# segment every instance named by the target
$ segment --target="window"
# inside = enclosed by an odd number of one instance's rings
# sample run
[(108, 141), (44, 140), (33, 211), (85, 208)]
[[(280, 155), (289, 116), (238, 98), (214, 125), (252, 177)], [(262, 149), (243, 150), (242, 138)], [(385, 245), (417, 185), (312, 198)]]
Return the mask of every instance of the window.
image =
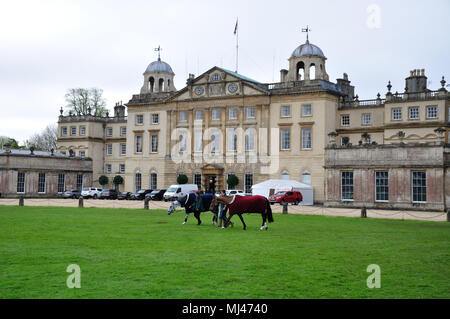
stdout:
[(45, 173), (39, 173), (38, 178), (38, 193), (42, 193), (40, 194), (46, 193), (46, 177)]
[(121, 143), (120, 145), (121, 149), (121, 155), (126, 155), (126, 145), (125, 143)]
[(290, 129), (281, 129), (281, 150), (290, 150)]
[(350, 119), (349, 115), (342, 115), (341, 118), (341, 126), (349, 126), (350, 124)]
[(302, 128), (302, 150), (309, 150), (312, 148), (311, 137), (311, 128)]
[(107, 136), (111, 137), (113, 134), (113, 128), (112, 127), (108, 127), (107, 130)]
[(141, 135), (137, 135), (136, 138), (136, 153), (142, 153), (142, 137)]
[(194, 131), (194, 151), (197, 152), (202, 152), (202, 137), (203, 135), (202, 130), (198, 129)]
[(343, 201), (348, 200), (353, 200), (354, 191), (353, 186), (353, 172), (351, 171), (345, 171), (341, 172), (341, 198)]
[(244, 182), (245, 180), (244, 189), (245, 193), (252, 193), (253, 179), (253, 175), (251, 174), (245, 174), (245, 177)]
[(284, 171), (281, 175), (281, 180), (289, 180), (290, 178), (290, 177), (289, 173), (285, 172)]
[(150, 189), (154, 190), (157, 189), (157, 174), (155, 173), (151, 173), (150, 176)]
[(79, 151), (79, 155), (81, 158), (85, 158), (85, 151)]
[(212, 120), (220, 120), (220, 109), (213, 109), (212, 112)]
[(112, 144), (107, 144), (107, 155), (112, 155)]
[(201, 179), (202, 175), (198, 173), (194, 174), (194, 179), (193, 177), (194, 183), (195, 184), (197, 185), (199, 190), (200, 190), (202, 185), (201, 184)]
[(227, 129), (227, 148), (229, 152), (236, 152), (237, 150), (237, 133), (236, 129), (229, 129), (231, 128)]
[(121, 136), (126, 136), (127, 128), (125, 127), (121, 127)]
[(80, 129), (80, 135), (82, 135), (82, 136), (86, 135), (86, 127), (85, 126), (81, 126)]
[(179, 114), (179, 122), (187, 122), (187, 111), (180, 111)]
[(236, 108), (230, 108), (229, 111), (229, 119), (232, 120), (236, 120), (238, 117), (238, 109)]
[(71, 135), (76, 135), (77, 128), (75, 127), (71, 127)]
[(392, 111), (392, 120), (401, 120), (402, 118), (402, 110), (399, 108), (393, 108)]
[(221, 79), (221, 77), (219, 73), (216, 73), (212, 75), (211, 80), (212, 81), (220, 81)]
[(310, 185), (311, 183), (311, 174), (309, 173), (303, 173), (301, 177), (301, 181), (302, 183)]
[(78, 174), (77, 177), (77, 187), (75, 187), (79, 190), (82, 190), (83, 186), (83, 176), (82, 174)]
[(65, 190), (65, 174), (58, 174), (58, 184), (57, 189), (58, 187), (58, 193), (63, 193)]
[(203, 110), (196, 110), (195, 113), (195, 120), (201, 121), (202, 119), (203, 121), (204, 115)]
[(136, 125), (143, 125), (143, 115), (136, 115)]
[(302, 115), (303, 117), (312, 116), (312, 109), (311, 105), (302, 105)]
[(289, 106), (281, 106), (281, 117), (291, 117), (291, 107)]
[(63, 136), (67, 136), (67, 127), (62, 127), (61, 130), (61, 135)]
[(432, 119), (437, 118), (437, 106), (428, 106), (427, 109), (427, 119)]
[(120, 164), (119, 167), (119, 172), (121, 173), (125, 173), (125, 164)]
[(111, 173), (112, 171), (112, 165), (110, 164), (106, 164), (106, 171), (107, 173)]
[(414, 119), (419, 119), (419, 108), (417, 107), (413, 107), (409, 108), (409, 119), (413, 120)]
[(362, 117), (362, 125), (369, 126), (367, 125), (371, 125), (371, 115), (370, 113), (368, 114), (363, 114)]
[(17, 193), (25, 193), (25, 173), (23, 172), (18, 172), (17, 185)]
[(159, 114), (152, 114), (152, 124), (158, 124), (159, 122)]
[(151, 152), (153, 153), (157, 153), (158, 151), (158, 135), (151, 135)]
[(140, 173), (136, 173), (135, 176), (135, 190), (136, 194), (140, 189), (141, 191), (141, 175)]
[(245, 131), (245, 150), (248, 151), (254, 151), (255, 149), (255, 130), (254, 128), (250, 128)]
[(246, 118), (249, 119), (254, 119), (255, 117), (255, 107), (253, 106), (251, 106), (246, 108)]
[(426, 176), (426, 172), (424, 171), (413, 171), (412, 174), (412, 192), (413, 202), (421, 203), (422, 202), (426, 202), (427, 200), (427, 195)]
[(375, 200), (378, 201), (388, 201), (389, 199), (388, 175), (388, 171), (382, 171), (378, 172), (375, 172), (375, 178), (376, 196)]
[(181, 153), (186, 151), (186, 138), (184, 134), (180, 134), (179, 137), (179, 152)]
[(219, 133), (220, 132), (216, 131), (212, 133), (211, 138), (211, 151), (212, 153), (219, 152)]

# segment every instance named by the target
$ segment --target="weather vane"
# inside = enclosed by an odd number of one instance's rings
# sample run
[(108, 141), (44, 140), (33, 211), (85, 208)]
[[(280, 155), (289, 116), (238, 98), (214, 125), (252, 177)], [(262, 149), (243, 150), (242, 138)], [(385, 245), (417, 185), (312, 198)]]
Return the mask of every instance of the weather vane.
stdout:
[(162, 49), (159, 45), (158, 48), (153, 49), (158, 52), (158, 61), (162, 60), (160, 58), (160, 53), (162, 50)]
[(302, 28), (302, 32), (306, 32), (307, 36), (307, 42), (309, 42), (309, 32), (313, 31), (309, 28), (308, 24), (306, 28)]

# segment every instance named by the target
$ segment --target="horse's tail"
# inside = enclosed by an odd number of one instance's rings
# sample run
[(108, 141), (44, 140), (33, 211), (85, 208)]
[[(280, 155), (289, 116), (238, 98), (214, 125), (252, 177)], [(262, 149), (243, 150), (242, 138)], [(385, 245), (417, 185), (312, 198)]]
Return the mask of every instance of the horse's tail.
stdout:
[(274, 222), (273, 215), (272, 216), (272, 211), (270, 203), (268, 199), (266, 199), (266, 212), (269, 223)]

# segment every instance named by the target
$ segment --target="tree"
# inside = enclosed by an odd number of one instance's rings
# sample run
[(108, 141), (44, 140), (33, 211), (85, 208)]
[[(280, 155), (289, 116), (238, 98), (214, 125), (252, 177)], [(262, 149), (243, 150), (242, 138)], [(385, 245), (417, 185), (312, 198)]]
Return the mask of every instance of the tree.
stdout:
[(47, 151), (56, 150), (58, 133), (58, 128), (56, 124), (50, 124), (43, 130), (39, 133), (33, 134), (29, 139), (25, 141), (26, 148), (34, 147), (36, 150), (40, 150)]
[(99, 184), (102, 185), (102, 189), (104, 186), (105, 185), (109, 183), (109, 180), (107, 176), (103, 175), (99, 177)]
[(13, 138), (12, 138), (5, 136), (0, 136), (0, 149), (3, 149), (5, 144), (10, 144), (10, 148), (13, 149), (22, 149), (25, 147), (23, 146), (19, 146), (19, 143)]
[(186, 184), (188, 181), (188, 177), (184, 174), (179, 174), (177, 178), (177, 183), (180, 184)]
[(239, 180), (237, 176), (233, 174), (230, 174), (228, 177), (227, 181), (227, 185), (228, 185), (230, 189), (234, 189), (235, 186), (239, 184)]
[[(103, 90), (96, 88), (87, 89), (85, 88), (70, 88), (65, 95), (65, 98), (67, 103), (66, 108), (67, 112), (65, 113), (71, 112), (75, 114), (86, 115), (90, 113), (95, 116), (104, 116), (106, 113), (106, 101), (102, 96)], [(88, 112), (90, 108), (91, 112)]]
[(122, 176), (118, 175), (116, 175), (113, 180), (113, 184), (115, 185), (115, 189), (118, 190), (119, 185), (124, 183), (122, 182), (124, 181)]

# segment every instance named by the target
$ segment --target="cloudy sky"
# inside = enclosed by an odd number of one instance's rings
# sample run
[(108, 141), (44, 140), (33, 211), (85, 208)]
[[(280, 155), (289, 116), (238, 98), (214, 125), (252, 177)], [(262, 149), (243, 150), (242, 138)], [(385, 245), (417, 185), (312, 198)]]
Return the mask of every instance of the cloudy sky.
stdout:
[(198, 75), (216, 65), (235, 70), (235, 38), (233, 34), (236, 18), (239, 17), (239, 72), (261, 82), (279, 82), (279, 69), (288, 67), (287, 60), (294, 49), (306, 41), (301, 29), (307, 25), (311, 26), (310, 41), (320, 47), (327, 57), (327, 70), (332, 82), (347, 72), (361, 99), (375, 98), (377, 93), (385, 94), (387, 81), (391, 79), (394, 92), (404, 90), (404, 79), (412, 69), (425, 67), (431, 89), (439, 89), (441, 76), (450, 77), (450, 61), (449, 20), (450, 0), (412, 1), (363, 1), (243, 0), (193, 0), (189, 1), (117, 0), (0, 0), (0, 135), (7, 135), (22, 141), (51, 123), (55, 123), (61, 106), (65, 105), (64, 96), (68, 88), (82, 87), (87, 88), (102, 88), (110, 110), (117, 101), (127, 102), (133, 94), (139, 93), (143, 79), (142, 74), (148, 64), (158, 58), (154, 48), (161, 44), (163, 60), (169, 63), (176, 74), (175, 83), (177, 89), (182, 89), (190, 72)]

